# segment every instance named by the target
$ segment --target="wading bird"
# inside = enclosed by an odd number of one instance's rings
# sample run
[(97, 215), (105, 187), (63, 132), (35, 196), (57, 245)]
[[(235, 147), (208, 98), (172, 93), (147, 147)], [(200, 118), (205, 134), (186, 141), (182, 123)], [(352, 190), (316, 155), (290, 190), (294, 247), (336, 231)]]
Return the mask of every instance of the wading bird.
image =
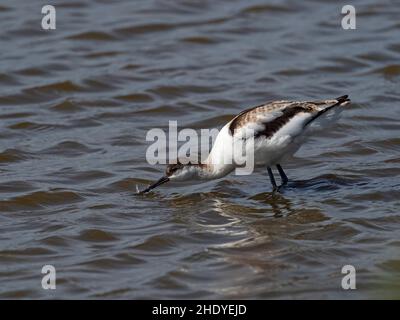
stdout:
[[(321, 127), (337, 119), (333, 116), (329, 119), (326, 114), (337, 114), (341, 111), (341, 107), (346, 105), (351, 101), (346, 94), (336, 99), (310, 102), (306, 101), (275, 101), (248, 109), (241, 112), (224, 126), (219, 133), (208, 157), (204, 162), (196, 164), (191, 163), (185, 164), (178, 162), (167, 166), (164, 176), (154, 183), (139, 193), (145, 193), (169, 181), (203, 181), (221, 178), (227, 175), (240, 166), (234, 160), (234, 152), (232, 146), (239, 142), (244, 143), (249, 139), (248, 133), (251, 132), (253, 158), (256, 166), (265, 165), (274, 191), (279, 191), (280, 188), (288, 183), (288, 179), (281, 165), (282, 161), (292, 155), (298, 150), (309, 134), (314, 131), (310, 128), (315, 123), (320, 122)], [(274, 165), (277, 169), (281, 178), (281, 185), (278, 187), (272, 171)], [(339, 112), (327, 112), (334, 109)], [(329, 121), (324, 122), (324, 118)]]

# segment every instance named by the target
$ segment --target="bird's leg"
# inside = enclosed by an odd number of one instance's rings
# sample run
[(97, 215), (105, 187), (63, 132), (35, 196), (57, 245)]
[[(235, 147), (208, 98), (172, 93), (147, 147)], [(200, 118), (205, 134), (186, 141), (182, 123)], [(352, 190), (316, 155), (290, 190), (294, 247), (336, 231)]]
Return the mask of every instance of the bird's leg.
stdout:
[(277, 191), (278, 188), (276, 182), (272, 171), (270, 167), (267, 167), (268, 174), (272, 185), (273, 186), (273, 190), (274, 192)]
[(287, 184), (288, 182), (288, 178), (285, 173), (283, 169), (280, 164), (277, 164), (276, 166), (281, 177), (282, 184), (280, 185), (278, 189)]

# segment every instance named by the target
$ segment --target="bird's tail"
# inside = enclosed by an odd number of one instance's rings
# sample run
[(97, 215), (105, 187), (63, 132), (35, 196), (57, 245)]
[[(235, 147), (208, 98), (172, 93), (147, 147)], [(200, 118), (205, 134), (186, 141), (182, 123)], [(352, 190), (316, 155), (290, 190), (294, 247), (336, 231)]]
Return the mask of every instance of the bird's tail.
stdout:
[(344, 95), (342, 96), (341, 96), (335, 99), (339, 105), (340, 104), (341, 104), (345, 102), (349, 102), (351, 101), (348, 97), (348, 95)]
[(313, 115), (313, 117), (308, 120), (305, 124), (306, 127), (308, 125), (324, 114), (328, 111), (338, 106), (343, 106), (347, 104), (351, 101), (348, 97), (348, 95), (344, 95), (332, 100), (328, 100), (321, 103), (317, 103), (321, 105), (322, 109)]

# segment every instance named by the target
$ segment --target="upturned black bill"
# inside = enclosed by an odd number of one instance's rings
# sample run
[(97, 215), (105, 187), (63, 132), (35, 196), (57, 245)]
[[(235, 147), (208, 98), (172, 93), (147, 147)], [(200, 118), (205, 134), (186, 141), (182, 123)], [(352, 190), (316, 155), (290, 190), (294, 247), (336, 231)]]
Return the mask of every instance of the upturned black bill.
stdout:
[(142, 191), (138, 193), (141, 194), (148, 192), (153, 189), (160, 185), (169, 181), (170, 179), (166, 176), (161, 177), (157, 182), (156, 182), (151, 185)]

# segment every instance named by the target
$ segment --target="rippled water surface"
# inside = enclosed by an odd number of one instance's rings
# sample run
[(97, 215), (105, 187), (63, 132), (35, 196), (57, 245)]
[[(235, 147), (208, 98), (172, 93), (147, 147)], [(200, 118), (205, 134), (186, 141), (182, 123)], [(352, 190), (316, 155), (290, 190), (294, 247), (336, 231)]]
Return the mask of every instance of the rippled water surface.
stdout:
[[(341, 23), (342, 1), (251, 1), (169, 1), (157, 0), (135, 1), (53, 1), (57, 11), (57, 30), (41, 30), (41, 7), (48, 2), (3, 0), (0, 9), (0, 298), (372, 298), (400, 298), (400, 136), (400, 3), (396, 1), (352, 1), (357, 11), (357, 30), (342, 30)], [(136, 185), (144, 186), (159, 177), (164, 168), (146, 163), (146, 132), (153, 127), (168, 129), (168, 120), (177, 120), (180, 128), (219, 128), (235, 114), (247, 107), (276, 99), (310, 100), (334, 97), (349, 93), (353, 102), (336, 126), (311, 139), (285, 167), (291, 181), (283, 193), (273, 195), (266, 172), (262, 170), (250, 176), (230, 176), (216, 182), (186, 187), (162, 187), (142, 198), (135, 195)], [(341, 290), (341, 267), (349, 263), (357, 270), (357, 291)], [(42, 265), (53, 264), (57, 271), (57, 290), (41, 289)]]

